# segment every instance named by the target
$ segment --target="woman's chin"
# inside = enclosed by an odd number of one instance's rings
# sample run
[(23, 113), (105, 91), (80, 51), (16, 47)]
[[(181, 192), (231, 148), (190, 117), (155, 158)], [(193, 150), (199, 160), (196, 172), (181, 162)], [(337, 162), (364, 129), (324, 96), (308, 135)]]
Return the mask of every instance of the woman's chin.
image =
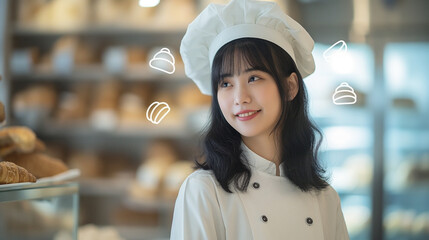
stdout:
[(253, 137), (258, 136), (258, 133), (259, 132), (255, 131), (255, 129), (239, 129), (238, 132), (244, 137), (250, 138)]

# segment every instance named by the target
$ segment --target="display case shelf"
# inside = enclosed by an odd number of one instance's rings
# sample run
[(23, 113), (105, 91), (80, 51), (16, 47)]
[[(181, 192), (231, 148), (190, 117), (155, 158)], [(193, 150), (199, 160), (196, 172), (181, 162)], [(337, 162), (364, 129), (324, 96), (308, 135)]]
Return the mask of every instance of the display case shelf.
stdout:
[(128, 194), (128, 186), (130, 186), (133, 180), (131, 179), (123, 179), (113, 178), (109, 179), (103, 178), (93, 178), (91, 179), (83, 179), (79, 181), (80, 187), (80, 194), (83, 196), (103, 196), (107, 197), (109, 196), (116, 197), (120, 198), (124, 206), (135, 211), (141, 212), (145, 212), (154, 210), (159, 211), (173, 211), (175, 199), (168, 199), (159, 197), (149, 198), (141, 198), (133, 197)]
[(27, 200), (31, 200), (58, 196), (69, 195), (77, 194), (79, 190), (79, 185), (75, 182), (54, 183), (48, 182), (43, 182), (39, 183), (24, 183), (18, 184), (0, 185), (0, 202), (20, 201)]
[(425, 152), (429, 153), (429, 129), (420, 128), (395, 128), (391, 127), (390, 129), (386, 131), (386, 136), (389, 149), (394, 149), (398, 152), (405, 151), (415, 152), (419, 151), (424, 153)]
[(12, 74), (13, 81), (26, 82), (56, 82), (61, 83), (65, 82), (98, 81), (103, 81), (115, 78), (128, 82), (172, 82), (185, 83), (190, 81), (185, 75), (183, 66), (177, 66), (174, 75), (165, 74), (161, 74), (152, 69), (146, 64), (137, 65), (131, 66), (122, 72), (116, 73), (110, 73), (101, 65), (95, 64), (93, 65), (78, 66), (71, 73), (57, 73), (48, 67), (39, 66), (35, 66), (31, 72), (15, 73)]
[(394, 109), (388, 113), (387, 118), (387, 125), (391, 128), (397, 128), (410, 130), (421, 131), (422, 129), (426, 129), (429, 130), (429, 116), (428, 116), (424, 113), (420, 112), (416, 110), (404, 110)]
[(48, 125), (37, 128), (34, 129), (37, 134), (42, 136), (49, 137), (57, 136), (66, 137), (77, 137), (86, 138), (90, 137), (101, 138), (107, 138), (111, 137), (120, 138), (151, 138), (155, 137), (160, 138), (181, 139), (188, 138), (195, 132), (183, 126), (181, 127), (161, 127), (157, 128), (149, 126), (146, 124), (141, 127), (119, 127), (111, 129), (98, 129), (86, 124), (84, 125), (69, 125), (65, 126), (55, 125)]
[(405, 186), (407, 187), (397, 188), (386, 188), (386, 194), (393, 196), (397, 196), (406, 198), (415, 195), (419, 195), (426, 196), (428, 202), (427, 206), (429, 210), (429, 190), (428, 186), (429, 182), (423, 182), (419, 184), (409, 185)]
[(169, 199), (160, 199), (156, 198), (152, 199), (139, 199), (132, 197), (125, 197), (123, 201), (124, 205), (127, 207), (136, 211), (144, 211), (142, 212), (153, 210), (172, 212), (174, 208), (174, 204), (176, 202), (172, 199), (168, 200)]
[(161, 26), (147, 26), (136, 28), (138, 27), (133, 28), (125, 25), (110, 26), (102, 25), (90, 25), (83, 28), (79, 28), (67, 30), (57, 29), (46, 29), (30, 27), (15, 25), (12, 29), (12, 35), (20, 37), (47, 37), (67, 35), (74, 35), (95, 36), (102, 37), (107, 35), (124, 36), (147, 35), (182, 35), (186, 32), (186, 28), (170, 28), (167, 26), (159, 27)]
[(132, 181), (128, 179), (108, 178), (92, 178), (90, 179), (83, 179), (79, 180), (80, 185), (80, 189), (79, 193), (83, 196), (94, 196), (115, 197), (121, 197), (127, 192), (127, 188), (123, 186), (127, 186)]
[(166, 240), (170, 239), (170, 229), (168, 228), (157, 227), (159, 228), (148, 227), (124, 226), (115, 226), (115, 227), (121, 236), (122, 237), (126, 240)]
[(353, 195), (364, 196), (369, 196), (370, 194), (371, 193), (369, 188), (358, 188), (360, 189), (348, 190), (337, 190), (337, 192), (340, 196), (341, 199), (341, 196), (349, 196)]
[(371, 111), (367, 108), (355, 106), (347, 106), (349, 107), (341, 106), (337, 106), (332, 103), (326, 103), (327, 107), (323, 110), (314, 110), (312, 115), (314, 119), (320, 127), (336, 126), (340, 125), (355, 126), (367, 127), (371, 125), (373, 120)]

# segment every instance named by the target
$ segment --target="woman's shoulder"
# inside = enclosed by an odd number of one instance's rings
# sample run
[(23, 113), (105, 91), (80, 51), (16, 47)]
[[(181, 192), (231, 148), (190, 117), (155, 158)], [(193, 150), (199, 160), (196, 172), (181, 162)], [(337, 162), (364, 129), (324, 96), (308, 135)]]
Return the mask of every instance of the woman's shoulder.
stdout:
[(214, 174), (213, 174), (212, 170), (197, 169), (188, 176), (187, 179), (193, 179), (205, 181), (210, 181), (214, 178)]
[(328, 184), (325, 188), (320, 190), (316, 191), (316, 195), (319, 201), (320, 202), (328, 204), (339, 204), (340, 202), (340, 198), (337, 192), (332, 186)]
[(203, 188), (207, 188), (207, 187), (212, 189), (217, 187), (217, 185), (215, 177), (212, 171), (210, 170), (197, 169), (197, 170), (190, 174), (185, 180), (182, 186), (185, 185), (190, 185), (190, 190), (197, 190)]

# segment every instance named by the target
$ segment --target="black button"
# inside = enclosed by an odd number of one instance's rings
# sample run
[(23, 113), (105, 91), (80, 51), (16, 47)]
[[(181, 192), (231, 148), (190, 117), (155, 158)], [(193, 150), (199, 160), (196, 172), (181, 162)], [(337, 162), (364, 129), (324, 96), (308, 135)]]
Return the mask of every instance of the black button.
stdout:
[(260, 187), (260, 184), (256, 182), (254, 182), (253, 185), (254, 188), (257, 189)]
[(309, 225), (313, 224), (313, 222), (312, 218), (308, 217), (306, 220), (307, 224)]
[(261, 217), (264, 222), (267, 222), (268, 220), (266, 216), (264, 215)]

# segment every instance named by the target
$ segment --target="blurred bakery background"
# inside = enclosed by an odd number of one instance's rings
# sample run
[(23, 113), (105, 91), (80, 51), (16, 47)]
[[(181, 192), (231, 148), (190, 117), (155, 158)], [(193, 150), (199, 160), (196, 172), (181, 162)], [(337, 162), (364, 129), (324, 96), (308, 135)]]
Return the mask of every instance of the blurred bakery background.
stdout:
[[(34, 131), (45, 158), (56, 159), (64, 163), (67, 169), (80, 169), (78, 194), (43, 194), (28, 200), (21, 200), (10, 192), (0, 190), (0, 238), (15, 239), (80, 239), (168, 239), (175, 199), (181, 183), (192, 171), (192, 160), (197, 157), (201, 135), (208, 118), (211, 98), (201, 94), (191, 80), (186, 77), (179, 52), (180, 42), (188, 25), (209, 2), (224, 3), (228, 1), (189, 0), (0, 0), (0, 101), (5, 105), (6, 121), (0, 127), (23, 126)], [(393, 240), (402, 239), (429, 239), (429, 93), (429, 0), (277, 0), (284, 11), (303, 25), (316, 42), (314, 52), (317, 71), (305, 80), (310, 99), (310, 113), (324, 134), (320, 156), (334, 187), (340, 195), (344, 214), (351, 239)], [(355, 93), (355, 104), (335, 104), (341, 88)], [(151, 60), (161, 56), (165, 59), (157, 62), (164, 71), (151, 67)], [(328, 50), (344, 53), (339, 61), (334, 61)], [(36, 186), (33, 193), (46, 189)], [(154, 115), (146, 116), (149, 109)]]

